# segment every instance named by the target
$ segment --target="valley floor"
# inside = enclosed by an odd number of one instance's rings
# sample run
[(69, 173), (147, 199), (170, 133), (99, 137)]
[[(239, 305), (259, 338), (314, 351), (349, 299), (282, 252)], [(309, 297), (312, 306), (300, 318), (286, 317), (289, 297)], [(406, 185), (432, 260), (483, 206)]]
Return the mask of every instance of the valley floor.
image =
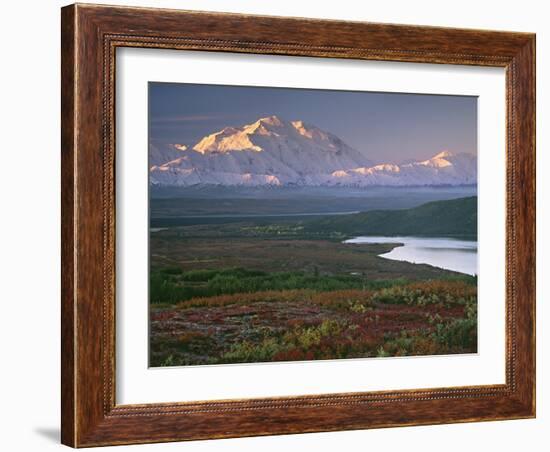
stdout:
[(254, 362), (468, 353), (477, 352), (477, 278), (429, 266), (389, 260), (377, 256), (400, 244), (344, 245), (340, 235), (305, 233), (296, 223), (274, 223), (242, 222), (219, 225), (199, 225), (169, 228), (151, 234), (150, 328), (150, 366), (196, 365)]

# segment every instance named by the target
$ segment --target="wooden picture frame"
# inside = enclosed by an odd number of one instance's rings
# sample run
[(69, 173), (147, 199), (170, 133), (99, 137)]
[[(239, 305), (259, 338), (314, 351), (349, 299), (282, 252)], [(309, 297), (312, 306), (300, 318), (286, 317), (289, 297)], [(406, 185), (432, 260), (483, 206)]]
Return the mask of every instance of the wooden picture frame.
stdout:
[[(535, 34), (273, 17), (75, 4), (62, 8), (62, 383), (62, 443), (76, 447), (328, 431), (413, 425), (528, 418), (535, 417)], [(135, 47), (357, 59), (502, 67), (506, 69), (506, 195), (506, 384), (499, 385), (335, 394), (311, 396), (134, 405), (115, 404), (115, 104), (115, 50), (119, 47)]]

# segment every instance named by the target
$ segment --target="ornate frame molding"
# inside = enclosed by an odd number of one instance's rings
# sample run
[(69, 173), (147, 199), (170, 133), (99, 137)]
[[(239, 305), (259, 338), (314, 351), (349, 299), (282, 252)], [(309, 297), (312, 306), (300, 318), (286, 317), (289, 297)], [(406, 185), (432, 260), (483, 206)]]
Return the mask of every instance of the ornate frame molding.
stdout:
[[(532, 34), (254, 16), (85, 5), (77, 4), (62, 8), (62, 358), (62, 442), (73, 447), (367, 428), (534, 417), (535, 409), (535, 38)], [(500, 385), (217, 401), (120, 406), (115, 403), (115, 113), (115, 68), (117, 47), (140, 47), (229, 52), (252, 53), (506, 67), (507, 140), (506, 299), (506, 384)]]

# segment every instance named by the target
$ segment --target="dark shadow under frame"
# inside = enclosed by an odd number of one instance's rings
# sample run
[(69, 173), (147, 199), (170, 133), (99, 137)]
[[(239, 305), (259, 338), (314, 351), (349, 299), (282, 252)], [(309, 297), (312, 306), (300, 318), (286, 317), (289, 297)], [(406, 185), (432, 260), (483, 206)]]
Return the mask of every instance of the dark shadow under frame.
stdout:
[[(62, 443), (76, 447), (168, 441), (475, 421), (534, 417), (535, 411), (535, 38), (532, 34), (254, 16), (86, 5), (71, 5), (62, 9)], [(219, 401), (116, 406), (115, 401), (115, 135), (115, 53), (118, 46), (286, 55), (504, 67), (506, 71), (507, 138), (506, 151), (506, 384), (500, 385)]]

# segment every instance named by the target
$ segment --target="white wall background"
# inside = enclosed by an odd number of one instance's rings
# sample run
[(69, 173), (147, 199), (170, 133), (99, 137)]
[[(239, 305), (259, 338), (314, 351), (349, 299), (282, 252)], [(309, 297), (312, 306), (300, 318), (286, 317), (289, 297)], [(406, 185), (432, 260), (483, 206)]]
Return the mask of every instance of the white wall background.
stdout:
[[(59, 449), (59, 384), (60, 250), (59, 67), (59, 49), (60, 1), (28, 0), (24, 2), (5, 2), (2, 7), (0, 93), (0, 136), (2, 163), (0, 182), (2, 217), (0, 224), (0, 336), (2, 369), (0, 373), (0, 448), (9, 451), (43, 451)], [(359, 2), (352, 0), (298, 2), (294, 0), (263, 2), (256, 0), (158, 0), (114, 0), (117, 4), (280, 15), (537, 32), (537, 94), (538, 168), (538, 322), (538, 416), (536, 420), (513, 421), (270, 437), (123, 447), (114, 450), (197, 451), (222, 451), (339, 450), (343, 451), (376, 450), (441, 451), (488, 450), (508, 451), (527, 450), (535, 452), (548, 449), (548, 439), (544, 440), (550, 428), (550, 406), (548, 368), (550, 357), (547, 351), (550, 336), (544, 331), (550, 319), (550, 310), (544, 299), (550, 289), (548, 279), (543, 277), (549, 270), (543, 258), (550, 251), (548, 238), (541, 233), (550, 229), (550, 218), (546, 201), (550, 195), (550, 182), (539, 169), (550, 166), (548, 129), (541, 126), (549, 123), (550, 69), (550, 33), (545, 2), (534, 0), (510, 1), (506, 0), (446, 2), (422, 0), (413, 1)]]

